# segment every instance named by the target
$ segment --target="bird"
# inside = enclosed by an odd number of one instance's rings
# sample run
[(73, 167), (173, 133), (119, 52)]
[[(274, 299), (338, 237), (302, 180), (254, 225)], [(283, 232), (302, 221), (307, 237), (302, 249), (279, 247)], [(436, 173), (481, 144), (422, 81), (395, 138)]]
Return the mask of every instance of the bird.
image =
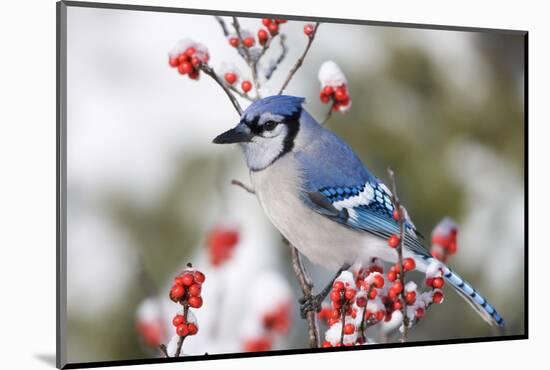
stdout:
[[(287, 240), (312, 262), (339, 273), (358, 261), (366, 261), (377, 258), (390, 263), (397, 263), (397, 253), (388, 246), (388, 238), (400, 233), (400, 223), (393, 217), (394, 207), (391, 190), (366, 167), (346, 142), (329, 129), (318, 123), (304, 107), (305, 98), (287, 95), (275, 95), (256, 100), (246, 108), (236, 126), (222, 133), (213, 139), (214, 144), (237, 144), (242, 150), (250, 175), (252, 187), (263, 210), (271, 222)], [(499, 327), (504, 327), (504, 321), (494, 307), (465, 280), (443, 263), (436, 261), (442, 265), (442, 276), (489, 324)], [(406, 214), (403, 257), (414, 259), (417, 271), (425, 272), (430, 264), (436, 262), (424, 246), (421, 235), (416, 229), (410, 218)], [(302, 300), (302, 317), (309, 310), (318, 310), (322, 301), (330, 290), (330, 283), (319, 295)]]

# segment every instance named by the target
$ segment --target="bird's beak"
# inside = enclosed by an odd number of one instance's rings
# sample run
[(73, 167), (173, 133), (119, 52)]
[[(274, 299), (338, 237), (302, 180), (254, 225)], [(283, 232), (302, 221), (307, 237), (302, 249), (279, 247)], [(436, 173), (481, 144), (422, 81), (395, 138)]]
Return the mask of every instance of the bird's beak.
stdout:
[(234, 143), (251, 142), (252, 136), (250, 129), (243, 123), (239, 123), (237, 126), (219, 135), (213, 139), (213, 143), (218, 144), (227, 144)]

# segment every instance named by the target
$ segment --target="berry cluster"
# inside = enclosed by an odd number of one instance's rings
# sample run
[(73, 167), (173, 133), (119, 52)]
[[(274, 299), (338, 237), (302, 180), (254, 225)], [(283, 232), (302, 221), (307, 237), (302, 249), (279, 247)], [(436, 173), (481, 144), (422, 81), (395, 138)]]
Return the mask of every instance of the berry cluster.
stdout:
[(343, 73), (337, 64), (332, 61), (326, 61), (321, 66), (318, 76), (321, 84), (320, 97), (321, 102), (325, 104), (331, 103), (331, 110), (336, 111), (345, 112), (351, 108), (351, 98), (349, 93), (347, 80)]
[[(237, 82), (241, 80), (240, 75), (236, 68), (231, 66), (229, 67), (225, 66), (222, 71), (223, 75), (223, 80), (229, 85), (233, 87)], [(240, 84), (241, 89), (244, 94), (247, 94), (252, 88), (252, 82), (246, 79), (243, 79)]]
[(210, 58), (208, 50), (204, 45), (188, 40), (181, 40), (172, 50), (169, 54), (169, 65), (174, 68), (177, 68), (178, 72), (183, 75), (188, 75), (189, 78), (195, 80), (200, 77), (200, 65), (203, 63), (208, 63)]
[(176, 314), (173, 318), (172, 323), (175, 328), (176, 334), (180, 337), (185, 337), (189, 335), (195, 335), (198, 331), (198, 325), (193, 315), (188, 308), (193, 308), (198, 309), (204, 304), (201, 295), (202, 285), (205, 280), (205, 275), (201, 272), (192, 268), (191, 264), (188, 264), (188, 268), (175, 278), (169, 296), (171, 300), (183, 306), (183, 314)]
[(262, 19), (262, 23), (267, 29), (267, 30), (271, 36), (276, 36), (279, 32), (280, 25), (285, 23), (288, 21), (284, 19), (276, 19), (264, 18)]
[(351, 99), (348, 90), (347, 85), (342, 85), (334, 87), (327, 85), (322, 87), (320, 94), (320, 100), (325, 104), (332, 102), (332, 109), (335, 111), (344, 111), (348, 109), (351, 103)]
[(239, 242), (239, 233), (237, 229), (226, 226), (217, 226), (208, 233), (207, 242), (208, 253), (210, 262), (213, 266), (218, 267), (231, 258), (234, 249)]
[(435, 227), (432, 233), (431, 244), (431, 253), (433, 257), (445, 263), (446, 263), (450, 255), (454, 255), (457, 251), (457, 244), (458, 226), (454, 221), (448, 218), (445, 218)]
[(383, 328), (389, 327), (396, 328), (402, 325), (403, 321), (402, 311), (406, 306), (406, 315), (410, 326), (424, 316), (426, 309), (433, 303), (440, 304), (443, 300), (443, 294), (441, 290), (443, 284), (441, 264), (430, 265), (426, 273), (426, 284), (431, 290), (420, 292), (416, 284), (410, 280), (404, 287), (399, 276), (404, 271), (410, 271), (416, 269), (416, 264), (412, 258), (404, 258), (402, 267), (398, 264), (392, 265), (384, 275), (384, 269), (379, 260), (373, 259), (368, 267), (355, 266), (352, 272), (344, 272), (335, 280), (330, 296), (330, 305), (324, 305), (319, 314), (319, 318), (325, 322), (329, 327), (325, 334), (325, 340), (322, 347), (347, 346), (365, 344), (369, 341), (365, 335), (368, 328), (378, 324)]

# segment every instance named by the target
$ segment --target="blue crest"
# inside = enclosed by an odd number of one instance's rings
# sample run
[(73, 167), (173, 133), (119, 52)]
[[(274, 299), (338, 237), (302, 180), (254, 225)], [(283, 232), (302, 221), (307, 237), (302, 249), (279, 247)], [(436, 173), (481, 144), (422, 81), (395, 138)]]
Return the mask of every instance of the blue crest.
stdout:
[(280, 115), (286, 117), (290, 117), (301, 113), (302, 109), (302, 104), (304, 103), (305, 99), (301, 97), (290, 96), (286, 95), (273, 95), (253, 102), (244, 112), (242, 117), (249, 121), (265, 112), (269, 112), (273, 114)]

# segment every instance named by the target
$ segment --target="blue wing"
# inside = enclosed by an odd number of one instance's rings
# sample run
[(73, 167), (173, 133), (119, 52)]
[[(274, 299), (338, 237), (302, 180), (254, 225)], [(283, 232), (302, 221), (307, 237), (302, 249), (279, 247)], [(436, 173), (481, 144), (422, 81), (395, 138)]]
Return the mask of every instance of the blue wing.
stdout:
[[(316, 140), (316, 143), (308, 147), (306, 151), (296, 152), (295, 156), (303, 172), (304, 179), (303, 200), (311, 208), (317, 212), (347, 227), (366, 232), (382, 238), (388, 238), (394, 234), (399, 235), (399, 224), (393, 217), (393, 206), (389, 189), (365, 167), (349, 146), (329, 130), (324, 130)], [(418, 237), (419, 234), (409, 219), (406, 223), (405, 244), (407, 248), (423, 256), (430, 256)]]

